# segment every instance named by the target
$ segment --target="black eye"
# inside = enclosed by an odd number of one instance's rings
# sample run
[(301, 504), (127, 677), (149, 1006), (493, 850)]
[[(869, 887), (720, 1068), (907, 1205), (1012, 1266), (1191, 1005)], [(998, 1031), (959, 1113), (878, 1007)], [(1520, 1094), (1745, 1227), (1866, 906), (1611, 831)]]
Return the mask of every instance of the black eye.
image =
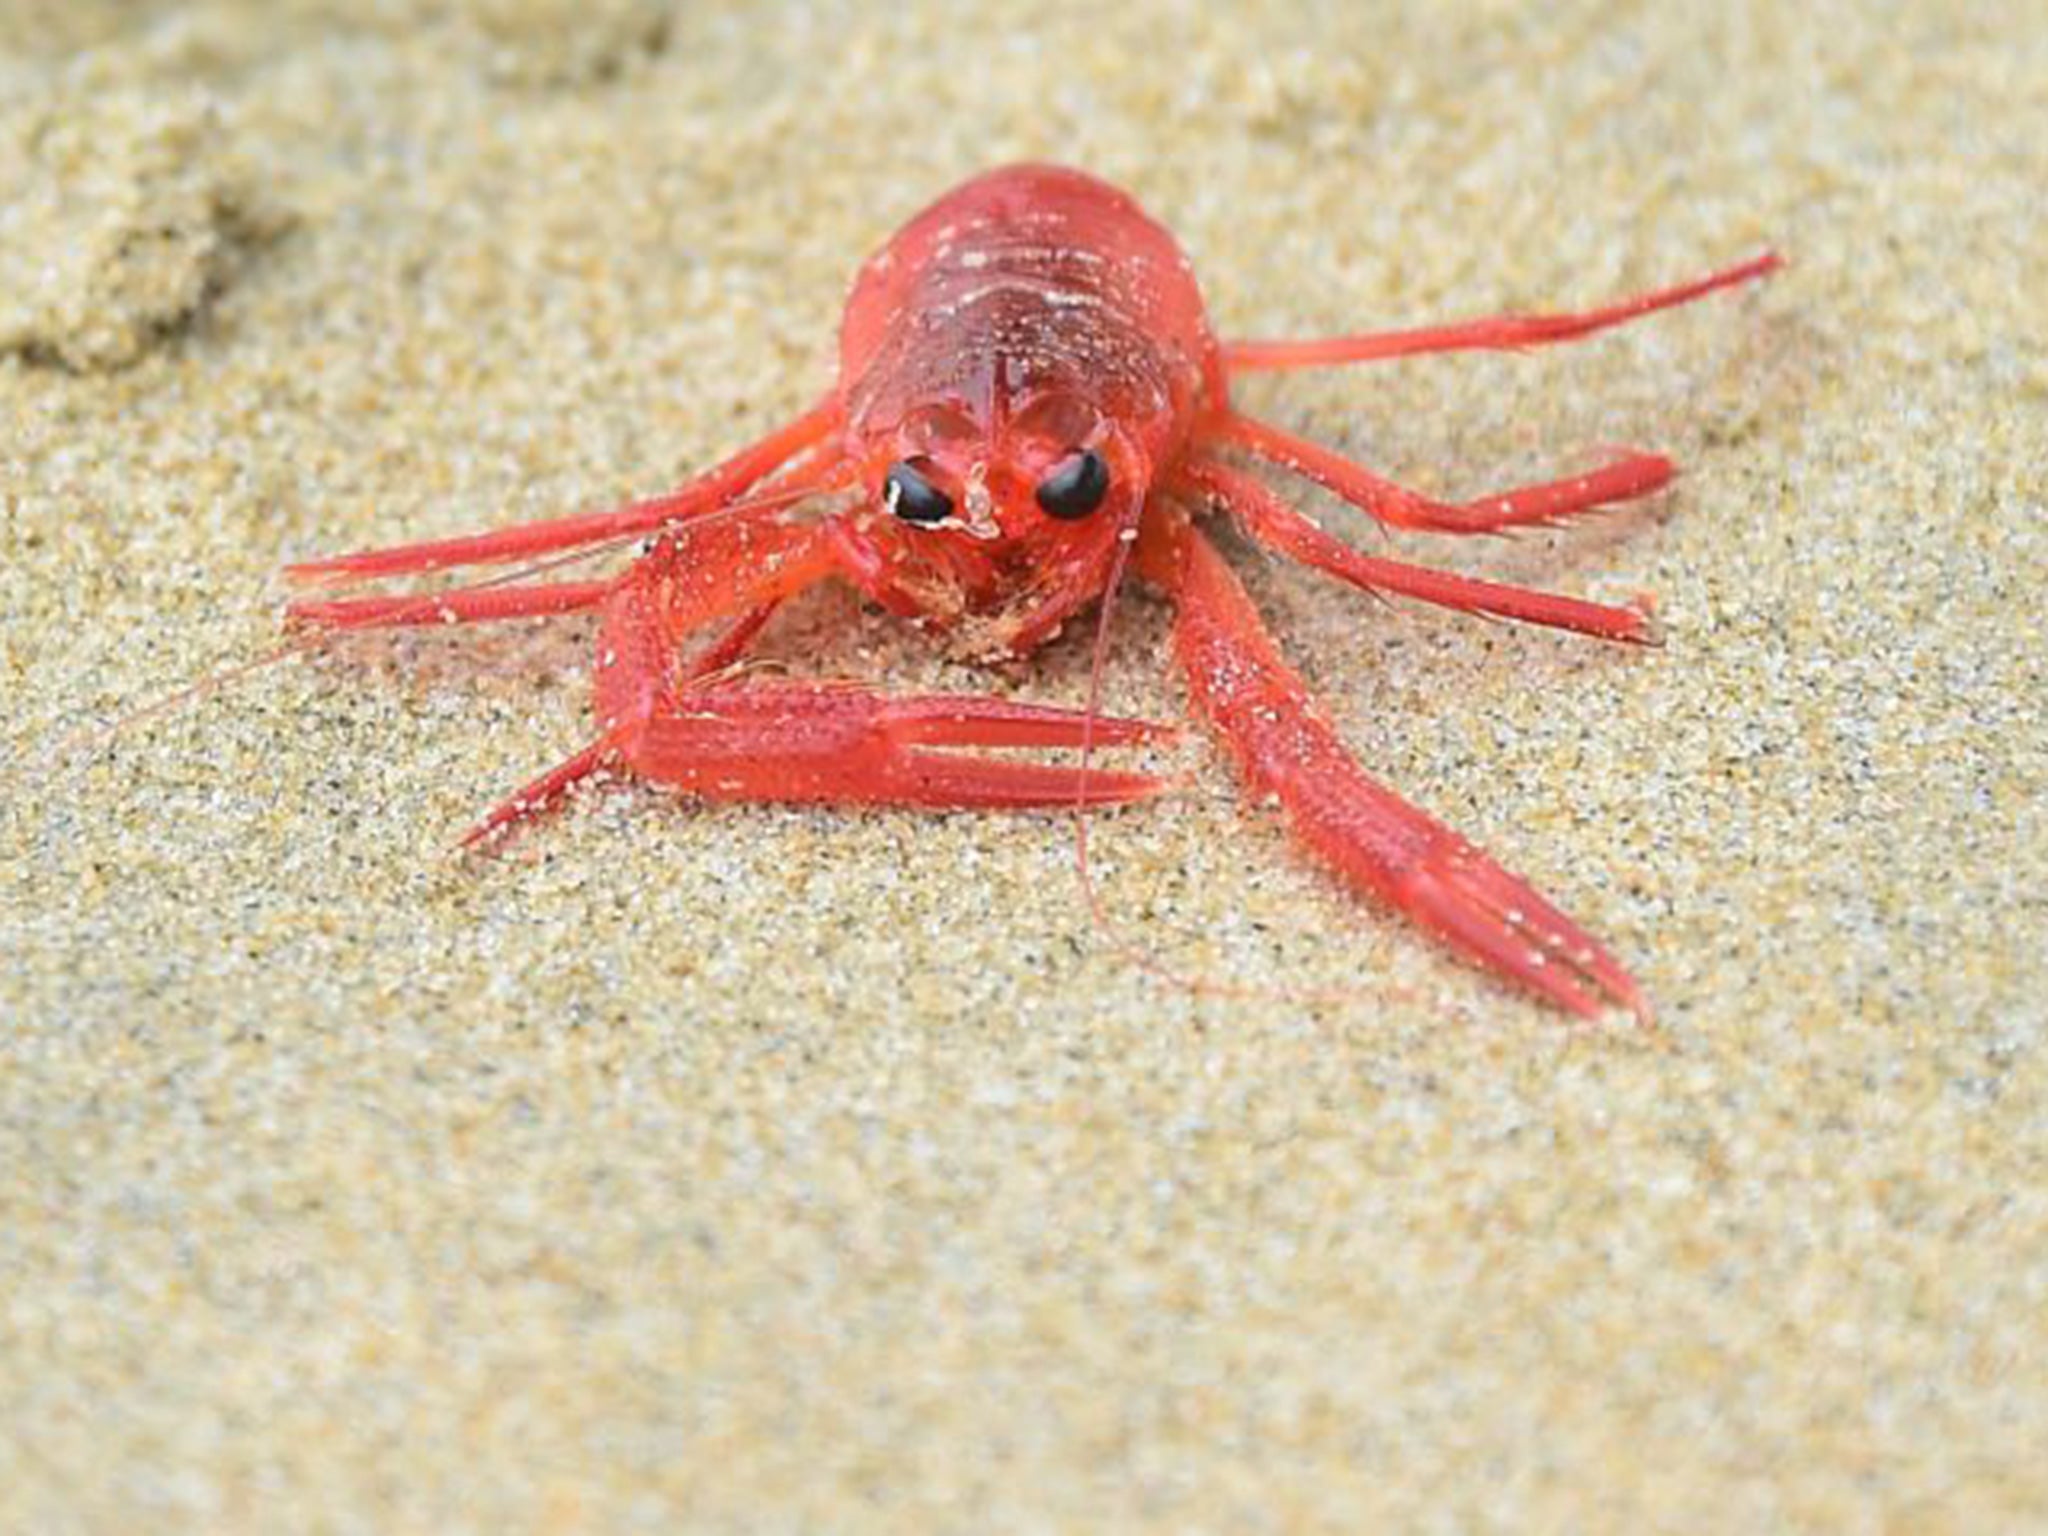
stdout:
[(1092, 450), (1083, 450), (1068, 456), (1036, 489), (1036, 501), (1048, 515), (1063, 520), (1072, 520), (1087, 516), (1101, 505), (1109, 489), (1110, 479), (1108, 466), (1102, 456)]
[(933, 524), (946, 520), (954, 510), (952, 500), (907, 459), (897, 462), (886, 473), (884, 491), (884, 505), (891, 513), (912, 523)]

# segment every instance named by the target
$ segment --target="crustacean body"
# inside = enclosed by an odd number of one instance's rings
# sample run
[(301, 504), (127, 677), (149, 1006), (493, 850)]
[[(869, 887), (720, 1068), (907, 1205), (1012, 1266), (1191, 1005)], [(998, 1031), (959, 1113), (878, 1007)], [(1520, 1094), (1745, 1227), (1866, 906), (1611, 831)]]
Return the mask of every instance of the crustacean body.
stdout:
[(1778, 264), (1769, 254), (1691, 283), (1577, 315), (1502, 317), (1437, 328), (1305, 342), (1218, 343), (1179, 245), (1124, 193), (1071, 169), (1018, 165), (972, 179), (918, 215), (862, 267), (844, 311), (837, 383), (812, 411), (668, 495), (611, 512), (305, 563), (290, 572), (300, 582), (358, 580), (537, 558), (633, 537), (647, 542), (623, 572), (602, 580), (505, 582), (428, 594), (302, 599), (290, 618), (319, 632), (598, 611), (597, 740), (493, 811), (471, 836), (495, 834), (553, 804), (576, 780), (607, 767), (707, 799), (799, 801), (956, 809), (1097, 806), (1149, 797), (1165, 782), (1141, 772), (1003, 759), (962, 749), (1116, 747), (1168, 735), (1166, 726), (975, 696), (893, 696), (850, 687), (748, 679), (735, 666), (776, 606), (808, 587), (838, 578), (974, 659), (1027, 654), (1134, 569), (1175, 603), (1174, 648), (1192, 696), (1252, 790), (1279, 803), (1306, 844), (1350, 884), (1391, 904), (1475, 960), (1583, 1016), (1616, 1006), (1647, 1015), (1640, 988), (1608, 952), (1526, 883), (1370, 778), (1320, 715), (1199, 522), (1211, 511), (1230, 516), (1252, 542), (1368, 590), (1634, 644), (1654, 638), (1647, 612), (1502, 585), (1363, 554), (1327, 534), (1222, 449), (1310, 478), (1389, 526), (1470, 535), (1543, 524), (1660, 490), (1674, 473), (1668, 459), (1631, 452), (1590, 473), (1453, 504), (1427, 498), (1233, 409), (1227, 382), (1236, 371), (1311, 366), (1470, 348), (1516, 348), (1569, 339), (1760, 276)]

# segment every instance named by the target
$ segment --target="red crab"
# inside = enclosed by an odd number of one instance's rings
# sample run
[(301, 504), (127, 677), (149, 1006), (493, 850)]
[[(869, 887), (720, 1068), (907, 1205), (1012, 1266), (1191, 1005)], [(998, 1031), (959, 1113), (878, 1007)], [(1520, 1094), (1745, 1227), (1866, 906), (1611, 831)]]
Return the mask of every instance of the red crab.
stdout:
[(580, 779), (606, 766), (704, 798), (975, 809), (1104, 805), (1152, 796), (1164, 782), (1143, 773), (1005, 760), (947, 748), (1124, 746), (1167, 734), (1161, 725), (975, 696), (891, 696), (862, 689), (736, 678), (733, 665), (779, 603), (835, 577), (978, 659), (1029, 653), (1090, 602), (1108, 603), (1129, 563), (1175, 603), (1174, 648), (1192, 695), (1255, 794), (1278, 801), (1302, 839), (1351, 884), (1390, 903), (1480, 963), (1582, 1016), (1616, 1005), (1647, 1017), (1642, 991), (1612, 955), (1528, 884), (1367, 776), (1314, 705), (1198, 521), (1204, 511), (1227, 513), (1253, 542), (1371, 591), (1638, 644), (1654, 638), (1647, 613), (1474, 579), (1356, 552), (1221, 456), (1226, 448), (1307, 477), (1392, 527), (1468, 535), (1542, 524), (1660, 490), (1674, 474), (1667, 458), (1632, 452), (1591, 473), (1450, 504), (1429, 499), (1232, 408), (1227, 381), (1235, 370), (1295, 368), (1473, 348), (1512, 349), (1571, 339), (1762, 276), (1779, 263), (1770, 253), (1686, 284), (1576, 315), (1497, 317), (1440, 327), (1301, 342), (1217, 342), (1190, 265), (1172, 236), (1123, 192), (1074, 170), (1025, 164), (979, 175), (920, 212), (861, 268), (843, 315), (837, 383), (813, 410), (668, 495), (605, 513), (304, 563), (289, 572), (298, 581), (374, 578), (530, 558), (645, 535), (644, 551), (614, 578), (573, 582), (518, 580), (424, 595), (296, 601), (290, 619), (321, 631), (449, 623), (598, 610), (597, 740), (489, 813), (473, 840), (535, 815)]

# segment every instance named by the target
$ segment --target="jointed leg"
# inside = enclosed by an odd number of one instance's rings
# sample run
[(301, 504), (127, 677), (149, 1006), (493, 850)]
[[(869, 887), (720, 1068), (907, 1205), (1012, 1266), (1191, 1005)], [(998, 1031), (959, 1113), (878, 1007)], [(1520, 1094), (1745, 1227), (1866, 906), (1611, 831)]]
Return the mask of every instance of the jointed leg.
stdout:
[(1475, 534), (1549, 524), (1599, 507), (1646, 496), (1667, 486), (1675, 472), (1671, 461), (1659, 455), (1631, 453), (1590, 473), (1491, 494), (1463, 504), (1442, 503), (1376, 476), (1337, 453), (1251, 418), (1233, 412), (1223, 415), (1212, 428), (1214, 440), (1229, 443), (1320, 484), (1388, 526), (1449, 533)]
[[(1456, 533), (1481, 533), (1548, 524), (1595, 508), (1648, 495), (1668, 484), (1675, 472), (1668, 458), (1634, 452), (1587, 474), (1513, 489), (1462, 504), (1441, 503), (1378, 477), (1332, 451), (1228, 410), (1211, 425), (1213, 436), (1312, 479), (1390, 526)], [(1513, 349), (1574, 339), (1761, 277), (1782, 265), (1777, 255), (1770, 253), (1705, 277), (1580, 314), (1493, 317), (1455, 325), (1301, 342), (1242, 342), (1224, 346), (1225, 363), (1233, 369), (1289, 368), (1469, 349)]]
[(608, 740), (600, 739), (526, 784), (496, 806), (461, 838), (459, 847), (471, 848), (510, 828), (537, 817), (556, 807), (576, 784), (617, 763), (616, 750)]
[(687, 672), (684, 685), (713, 681), (742, 661), (749, 647), (781, 604), (782, 598), (776, 595), (740, 617), (714, 642), (693, 658)]
[[(302, 562), (287, 567), (287, 576), (294, 581), (325, 581), (373, 578), (473, 564), (504, 563), (645, 532), (708, 512), (744, 493), (800, 453), (821, 443), (838, 423), (837, 405), (828, 401), (670, 493), (610, 511), (535, 523), (503, 530)], [(808, 465), (781, 483), (792, 489), (817, 482), (832, 466), (830, 454), (814, 465)]]
[(1306, 563), (1371, 592), (1400, 594), (1445, 607), (1580, 632), (1602, 638), (1650, 644), (1658, 638), (1653, 620), (1641, 610), (1607, 605), (1480, 580), (1366, 555), (1326, 533), (1250, 475), (1214, 461), (1196, 458), (1181, 469), (1183, 486), (1219, 500), (1253, 540), (1271, 550)]
[(301, 600), (287, 604), (286, 617), (291, 622), (329, 631), (449, 625), (564, 614), (598, 606), (616, 584), (613, 580), (541, 585), (491, 587), (412, 596), (377, 596), (323, 601)]
[(1571, 340), (1762, 277), (1783, 264), (1775, 252), (1766, 254), (1687, 283), (1636, 296), (1580, 314), (1502, 315), (1448, 325), (1302, 341), (1241, 341), (1224, 344), (1225, 365), (1234, 370), (1283, 369), (1350, 363), (1461, 350), (1513, 350)]
[(1634, 981), (1612, 956), (1524, 881), (1501, 868), (1462, 837), (1368, 778), (1318, 712), (1300, 680), (1279, 656), (1241, 585), (1206, 539), (1182, 516), (1169, 512), (1153, 521), (1140, 548), (1141, 571), (1170, 590), (1176, 604), (1175, 647), (1194, 699), (1222, 736), (1253, 792), (1275, 796), (1304, 840), (1354, 886), (1384, 899), (1481, 964), (1581, 1016), (1596, 1017), (1611, 1004), (1648, 1018), (1648, 1005)]

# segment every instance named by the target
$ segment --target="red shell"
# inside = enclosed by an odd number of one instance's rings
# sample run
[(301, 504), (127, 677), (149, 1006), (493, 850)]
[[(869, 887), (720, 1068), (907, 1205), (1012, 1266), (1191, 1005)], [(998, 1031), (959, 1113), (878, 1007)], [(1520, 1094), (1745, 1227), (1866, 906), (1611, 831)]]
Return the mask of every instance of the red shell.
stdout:
[(1191, 266), (1173, 236), (1120, 190), (1074, 169), (1018, 164), (989, 172), (956, 187), (913, 218), (861, 268), (845, 309), (840, 336), (840, 394), (851, 436), (870, 441), (897, 428), (917, 407), (945, 403), (993, 432), (1035, 398), (1064, 393), (1084, 398), (1104, 415), (1140, 429), (1154, 464), (1168, 460), (1196, 403), (1224, 398), (1220, 355)]

